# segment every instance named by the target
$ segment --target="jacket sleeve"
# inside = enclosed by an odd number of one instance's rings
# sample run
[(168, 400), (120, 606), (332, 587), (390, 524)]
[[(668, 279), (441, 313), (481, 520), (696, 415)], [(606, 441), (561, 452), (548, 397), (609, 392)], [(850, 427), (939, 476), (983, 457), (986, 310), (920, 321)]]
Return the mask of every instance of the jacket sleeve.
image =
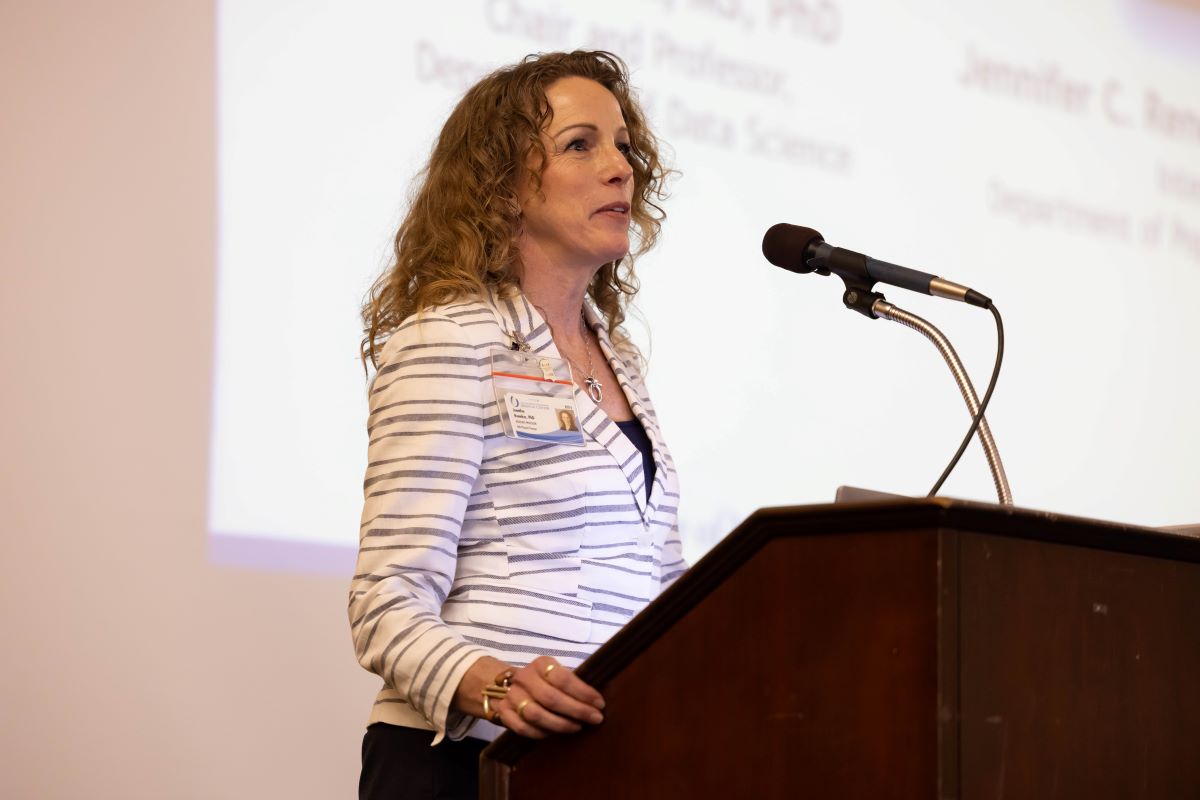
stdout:
[(448, 734), (453, 740), (464, 736), (474, 719), (450, 709), (455, 690), (470, 666), (489, 651), (470, 643), (443, 622), (439, 613), (454, 580), (459, 537), (468, 500), (479, 473), (483, 450), (485, 371), (474, 347), (458, 323), (443, 315), (427, 313), (407, 320), (385, 344), (369, 396), (368, 453), (358, 561), (349, 596), (349, 618), (357, 658), (363, 667), (377, 674), (436, 729), (434, 745)]

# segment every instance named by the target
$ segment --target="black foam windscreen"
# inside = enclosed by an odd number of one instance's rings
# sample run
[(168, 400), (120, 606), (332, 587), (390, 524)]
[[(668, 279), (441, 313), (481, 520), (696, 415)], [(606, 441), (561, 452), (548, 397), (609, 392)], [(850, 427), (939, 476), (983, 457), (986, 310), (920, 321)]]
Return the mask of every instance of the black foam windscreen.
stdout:
[(824, 241), (823, 236), (818, 232), (810, 228), (783, 223), (778, 223), (769, 228), (763, 237), (762, 246), (762, 253), (770, 263), (796, 273), (808, 273), (813, 271), (814, 267), (808, 265), (807, 251), (810, 246)]

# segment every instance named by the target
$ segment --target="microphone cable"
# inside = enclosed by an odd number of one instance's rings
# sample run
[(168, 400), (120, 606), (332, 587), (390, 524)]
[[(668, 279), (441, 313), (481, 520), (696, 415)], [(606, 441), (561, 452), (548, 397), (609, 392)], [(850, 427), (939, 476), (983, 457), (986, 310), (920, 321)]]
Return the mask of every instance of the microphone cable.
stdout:
[(990, 380), (977, 412), (973, 417), (971, 424), (956, 452), (934, 485), (929, 491), (927, 497), (934, 497), (958, 463), (976, 432), (984, 416), (994, 391), (1003, 360), (1004, 348), (1004, 330), (1001, 315), (993, 303), (989, 300), (986, 307), (992, 314), (995, 320), (997, 331), (997, 345), (995, 362)]

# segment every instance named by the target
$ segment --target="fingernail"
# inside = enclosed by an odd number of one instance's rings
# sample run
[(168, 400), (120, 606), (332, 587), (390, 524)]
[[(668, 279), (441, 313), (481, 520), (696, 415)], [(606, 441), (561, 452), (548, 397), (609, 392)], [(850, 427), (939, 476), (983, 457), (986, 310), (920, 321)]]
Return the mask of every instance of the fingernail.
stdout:
[(599, 724), (603, 722), (603, 715), (599, 714), (600, 713), (596, 713), (590, 717), (593, 724)]
[(601, 710), (605, 708), (605, 703), (603, 699), (599, 699), (595, 704), (596, 707)]

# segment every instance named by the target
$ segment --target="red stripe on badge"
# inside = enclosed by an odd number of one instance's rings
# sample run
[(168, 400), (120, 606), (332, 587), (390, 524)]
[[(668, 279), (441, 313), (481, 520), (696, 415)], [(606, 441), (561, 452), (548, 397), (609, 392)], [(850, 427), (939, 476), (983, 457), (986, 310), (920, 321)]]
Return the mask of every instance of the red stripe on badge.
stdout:
[(498, 376), (542, 382), (548, 382), (565, 385), (574, 385), (572, 381), (564, 380), (549, 380), (535, 376), (493, 371), (491, 376), (495, 377)]

